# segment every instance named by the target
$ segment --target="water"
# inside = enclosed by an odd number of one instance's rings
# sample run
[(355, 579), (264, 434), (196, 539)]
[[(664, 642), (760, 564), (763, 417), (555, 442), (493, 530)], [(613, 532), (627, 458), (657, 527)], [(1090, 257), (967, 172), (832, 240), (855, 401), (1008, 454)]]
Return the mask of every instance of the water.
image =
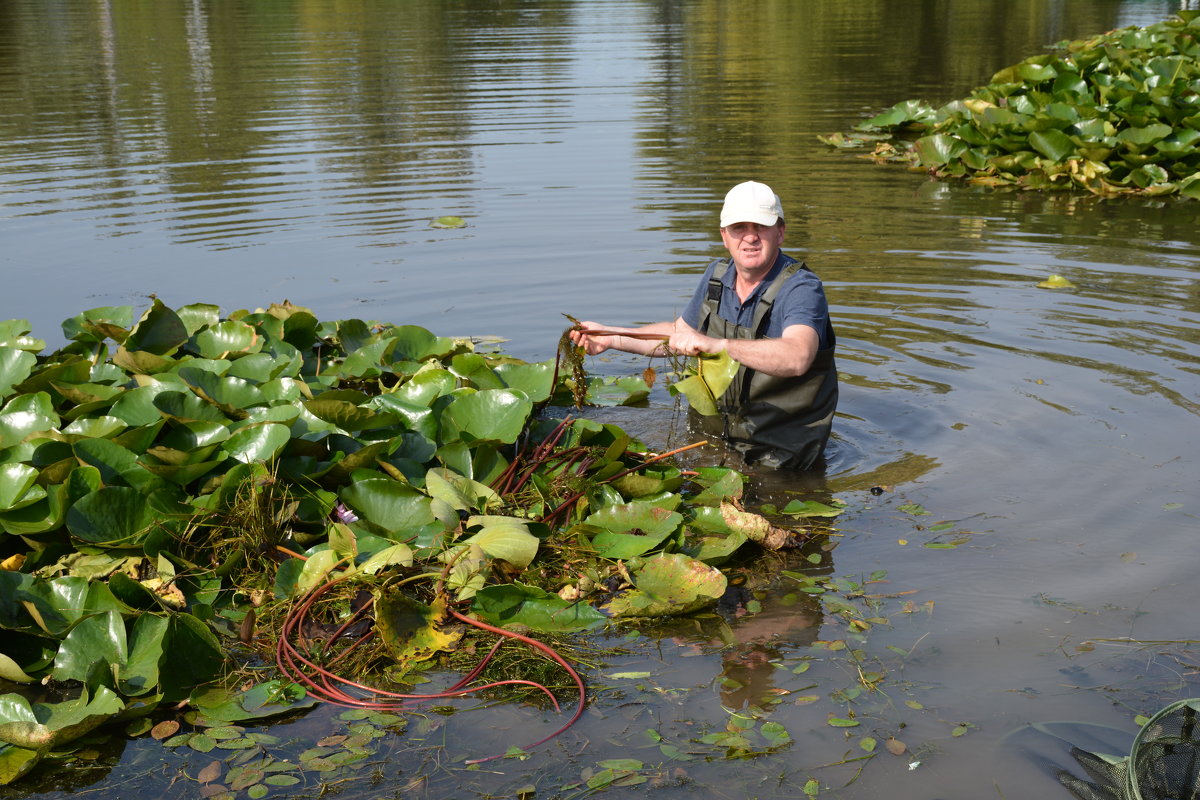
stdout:
[[(711, 617), (597, 643), (615, 652), (589, 675), (597, 694), (580, 724), (529, 759), (466, 772), (454, 756), (487, 754), (555, 727), (555, 715), (508, 707), (426, 721), (388, 752), (377, 777), (341, 786), (356, 797), (418, 792), (433, 797), (513, 793), (529, 784), (548, 797), (606, 758), (631, 757), (665, 770), (664, 796), (794, 797), (811, 777), (824, 795), (848, 798), (1067, 797), (1044, 767), (1014, 745), (1031, 740), (1064, 767), (1063, 746), (1029, 733), (1026, 723), (1068, 719), (1134, 732), (1133, 717), (1197, 691), (1194, 604), (1200, 333), (1196, 203), (1001, 192), (945, 183), (827, 149), (816, 140), (909, 97), (946, 102), (1053, 42), (1166, 18), (1180, 4), (1163, 0), (948, 0), (782, 3), (529, 0), (525, 2), (39, 2), (0, 2), (0, 264), (5, 284), (2, 316), (28, 318), (37, 334), (54, 342), (59, 321), (91, 306), (206, 301), (230, 311), (290, 299), (326, 319), (357, 317), (423, 325), (442, 335), (500, 335), (510, 353), (536, 361), (551, 357), (566, 314), (623, 325), (671, 317), (683, 307), (707, 258), (720, 252), (715, 217), (723, 191), (744, 178), (767, 180), (783, 198), (789, 221), (787, 251), (804, 257), (825, 281), (838, 331), (842, 399), (827, 471), (820, 476), (754, 475), (756, 498), (838, 497), (849, 505), (819, 570), (852, 578), (886, 570), (879, 613), (890, 621), (867, 635), (859, 667), (815, 642), (855, 640), (843, 622), (799, 600), (779, 569), (806, 567), (802, 554), (748, 573), (764, 610), (719, 626)], [(55, 797), (87, 787), (102, 794), (171, 779), (159, 747), (141, 741), (101, 755), (96, 767), (12, 796)], [(773, 694), (784, 699), (768, 716), (791, 732), (792, 745), (756, 760), (724, 761), (694, 740), (729, 723), (729, 712)], [(656, 444), (687, 438), (665, 392), (647, 408), (598, 411)], [(856, 762), (865, 736), (903, 740), (909, 752)], [(320, 715), (273, 731), (299, 743), (328, 734)], [(645, 361), (619, 356), (590, 364), (599, 373), (641, 372)], [(870, 670), (887, 673), (878, 691), (846, 696)], [(671, 761), (645, 731), (699, 755)], [(428, 223), (445, 214), (465, 217), (467, 228), (439, 231)], [(1051, 273), (1070, 278), (1076, 290), (1037, 289)], [(860, 726), (836, 729), (826, 718), (854, 713)], [(642, 670), (653, 676), (635, 683), (608, 675)]]

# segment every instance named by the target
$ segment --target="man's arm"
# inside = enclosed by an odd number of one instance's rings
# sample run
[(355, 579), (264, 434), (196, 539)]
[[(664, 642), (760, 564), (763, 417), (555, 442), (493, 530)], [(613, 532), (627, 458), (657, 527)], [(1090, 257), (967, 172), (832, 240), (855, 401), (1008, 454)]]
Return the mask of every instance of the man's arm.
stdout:
[[(659, 322), (636, 327), (623, 327), (605, 326), (595, 322), (585, 321), (581, 323), (584, 330), (602, 330), (617, 334), (599, 336), (586, 334), (577, 330), (570, 333), (571, 339), (578, 345), (582, 346), (588, 355), (596, 355), (610, 349), (642, 355), (664, 355), (664, 342), (669, 339), (676, 329), (677, 322)], [(619, 335), (622, 333), (632, 333), (661, 335), (660, 339), (645, 339)]]
[(674, 324), (674, 330), (670, 336), (669, 348), (686, 356), (727, 351), (731, 357), (748, 368), (769, 375), (782, 377), (803, 375), (810, 368), (819, 348), (819, 338), (815, 329), (807, 325), (793, 324), (784, 329), (780, 338), (748, 340), (736, 339), (718, 339), (701, 334), (680, 318)]

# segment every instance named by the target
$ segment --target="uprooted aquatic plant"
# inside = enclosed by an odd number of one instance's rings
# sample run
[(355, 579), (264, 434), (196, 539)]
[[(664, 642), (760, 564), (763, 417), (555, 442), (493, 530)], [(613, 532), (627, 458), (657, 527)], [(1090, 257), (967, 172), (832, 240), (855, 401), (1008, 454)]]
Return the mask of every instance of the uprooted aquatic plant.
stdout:
[[(646, 395), (641, 379), (560, 380), (553, 365), (476, 352), (470, 340), (438, 337), (423, 328), (343, 320), (329, 323), (290, 303), (222, 316), (214, 305), (196, 304), (172, 310), (156, 299), (138, 319), (130, 307), (91, 309), (63, 323), (66, 345), (50, 352), (22, 320), (0, 324), (0, 676), (26, 686), (0, 697), (0, 783), (13, 782), (51, 751), (105, 722), (145, 717), (170, 704), (209, 720), (244, 721), (307, 708), (315, 699), (376, 703), (410, 636), (388, 628), (390, 653), (368, 652), (367, 633), (377, 636), (378, 604), (401, 596), (430, 621), (425, 641), (433, 648), (458, 624), (503, 637), (512, 625), (559, 634), (603, 625), (615, 617), (686, 613), (715, 601), (725, 585), (719, 566), (744, 547), (781, 547), (799, 538), (740, 507), (743, 478), (732, 470), (711, 468), (685, 474), (662, 454), (652, 454), (615, 426), (539, 413), (539, 409), (586, 386), (588, 403), (634, 402)], [(357, 585), (352, 597), (318, 609), (324, 587), (340, 576)], [(242, 669), (263, 654), (279, 664), (282, 679)], [(527, 647), (566, 672), (571, 667), (531, 640), (505, 645)], [(337, 639), (330, 653), (312, 657), (321, 632)], [(360, 672), (374, 681), (350, 687), (339, 678)], [(40, 695), (42, 685), (62, 693), (53, 699)]]
[[(585, 331), (591, 335), (602, 336), (618, 335), (630, 338), (664, 342), (655, 355), (665, 359), (670, 367), (669, 373), (673, 378), (668, 385), (668, 391), (673, 395), (686, 397), (691, 408), (701, 415), (712, 416), (719, 413), (719, 400), (733, 380), (740, 365), (724, 351), (714, 354), (704, 354), (691, 358), (673, 351), (665, 345), (668, 338), (656, 333), (632, 332), (584, 329), (581, 323), (573, 317), (565, 315), (574, 324), (563, 333), (559, 344), (560, 360), (565, 360), (571, 366), (576, 394), (576, 406), (580, 407), (585, 400), (578, 387), (586, 385), (587, 375), (583, 365), (583, 349), (573, 344), (569, 334), (576, 331)], [(651, 363), (642, 373), (642, 379), (649, 388), (657, 379), (657, 371)]]
[(908, 100), (859, 125), (854, 134), (820, 137), (828, 144), (839, 147), (874, 146), (870, 157), (880, 161), (908, 163), (941, 178), (964, 178), (976, 184), (1050, 190), (1077, 189), (1104, 196), (1123, 194), (1168, 195), (1200, 200), (1200, 94), (1200, 11), (1179, 11), (1176, 18), (1145, 27), (1118, 29), (1089, 39), (1059, 44), (1050, 54), (1032, 56), (995, 74), (989, 84), (937, 109), (922, 101)]

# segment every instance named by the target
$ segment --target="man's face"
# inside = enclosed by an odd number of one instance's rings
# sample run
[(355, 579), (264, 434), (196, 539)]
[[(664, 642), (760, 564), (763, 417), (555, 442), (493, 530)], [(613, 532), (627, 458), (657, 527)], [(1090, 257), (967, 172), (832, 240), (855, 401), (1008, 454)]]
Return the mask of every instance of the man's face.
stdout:
[(784, 240), (785, 225), (781, 221), (773, 226), (765, 226), (750, 222), (735, 223), (721, 229), (722, 239), (736, 266), (741, 271), (764, 272), (772, 266)]

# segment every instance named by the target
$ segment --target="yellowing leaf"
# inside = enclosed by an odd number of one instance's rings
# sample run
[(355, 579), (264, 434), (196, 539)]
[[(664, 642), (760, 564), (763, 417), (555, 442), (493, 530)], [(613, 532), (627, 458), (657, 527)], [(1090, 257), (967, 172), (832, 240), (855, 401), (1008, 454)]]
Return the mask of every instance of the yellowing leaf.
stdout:
[(1074, 284), (1063, 276), (1056, 274), (1052, 274), (1049, 278), (1037, 284), (1038, 288), (1056, 289), (1061, 288), (1076, 288)]

